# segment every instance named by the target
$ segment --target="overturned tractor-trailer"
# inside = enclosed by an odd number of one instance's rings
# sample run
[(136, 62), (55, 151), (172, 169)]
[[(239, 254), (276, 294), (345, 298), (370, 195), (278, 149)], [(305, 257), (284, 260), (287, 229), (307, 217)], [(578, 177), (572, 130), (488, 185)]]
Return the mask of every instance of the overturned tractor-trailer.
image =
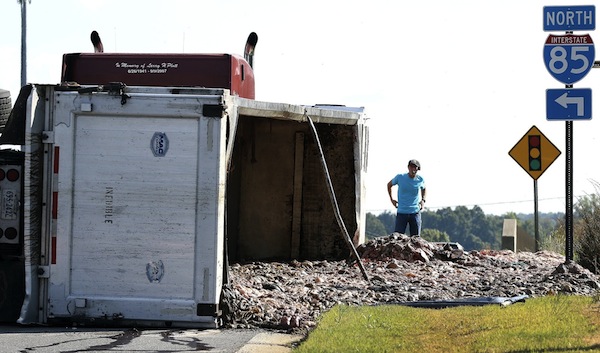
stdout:
[[(216, 327), (221, 323), (222, 289), (228, 280), (227, 267), (231, 262), (303, 259), (340, 259), (350, 257), (351, 245), (364, 242), (365, 213), (363, 203), (368, 136), (364, 109), (339, 106), (309, 106), (256, 101), (251, 63), (256, 37), (252, 33), (246, 46), (246, 59), (232, 55), (154, 54), (68, 54), (64, 55), (62, 84), (31, 84), (22, 88), (0, 139), (0, 208), (0, 274), (15, 288), (0, 303), (1, 321), (47, 324), (69, 322), (159, 326)], [(203, 81), (204, 72), (220, 70), (226, 79)], [(204, 69), (217, 61), (219, 70)], [(149, 71), (156, 66), (165, 70)], [(182, 76), (189, 80), (178, 84)]]

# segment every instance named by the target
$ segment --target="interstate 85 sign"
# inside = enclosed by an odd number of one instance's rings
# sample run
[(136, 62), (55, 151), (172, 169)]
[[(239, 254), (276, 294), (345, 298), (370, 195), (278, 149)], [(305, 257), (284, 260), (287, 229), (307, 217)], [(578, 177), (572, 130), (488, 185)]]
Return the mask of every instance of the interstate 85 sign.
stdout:
[(589, 34), (581, 35), (568, 34), (562, 35), (554, 35), (550, 34), (547, 39), (544, 48), (544, 59), (546, 67), (550, 74), (556, 79), (564, 84), (569, 85), (580, 80), (589, 72), (592, 67), (594, 62), (595, 52), (593, 41)]

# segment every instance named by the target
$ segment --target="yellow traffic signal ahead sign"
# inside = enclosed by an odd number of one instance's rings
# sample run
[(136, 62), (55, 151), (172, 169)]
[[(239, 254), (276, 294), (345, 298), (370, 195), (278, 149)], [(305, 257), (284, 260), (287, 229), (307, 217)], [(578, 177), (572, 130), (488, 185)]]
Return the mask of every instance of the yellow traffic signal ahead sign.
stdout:
[(561, 153), (534, 125), (517, 143), (508, 153), (534, 180), (537, 180), (541, 175), (556, 159)]

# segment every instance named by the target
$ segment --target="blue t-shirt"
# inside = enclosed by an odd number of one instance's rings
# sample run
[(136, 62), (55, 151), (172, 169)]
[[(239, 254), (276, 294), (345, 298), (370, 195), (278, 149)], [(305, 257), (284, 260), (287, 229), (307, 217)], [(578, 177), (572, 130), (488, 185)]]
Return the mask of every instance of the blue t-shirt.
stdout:
[(398, 200), (397, 209), (397, 213), (408, 214), (418, 213), (420, 210), (419, 203), (421, 196), (420, 190), (425, 189), (425, 183), (423, 178), (419, 175), (417, 175), (413, 178), (410, 177), (408, 173), (396, 175), (392, 180), (392, 185), (398, 185), (397, 200)]

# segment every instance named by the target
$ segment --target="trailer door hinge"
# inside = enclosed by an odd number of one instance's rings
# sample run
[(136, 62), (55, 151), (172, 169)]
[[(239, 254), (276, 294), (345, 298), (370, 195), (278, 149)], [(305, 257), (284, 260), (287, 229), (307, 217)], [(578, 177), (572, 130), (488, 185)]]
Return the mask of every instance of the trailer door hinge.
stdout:
[(54, 132), (52, 131), (43, 131), (42, 134), (42, 141), (43, 143), (52, 144), (54, 143)]

